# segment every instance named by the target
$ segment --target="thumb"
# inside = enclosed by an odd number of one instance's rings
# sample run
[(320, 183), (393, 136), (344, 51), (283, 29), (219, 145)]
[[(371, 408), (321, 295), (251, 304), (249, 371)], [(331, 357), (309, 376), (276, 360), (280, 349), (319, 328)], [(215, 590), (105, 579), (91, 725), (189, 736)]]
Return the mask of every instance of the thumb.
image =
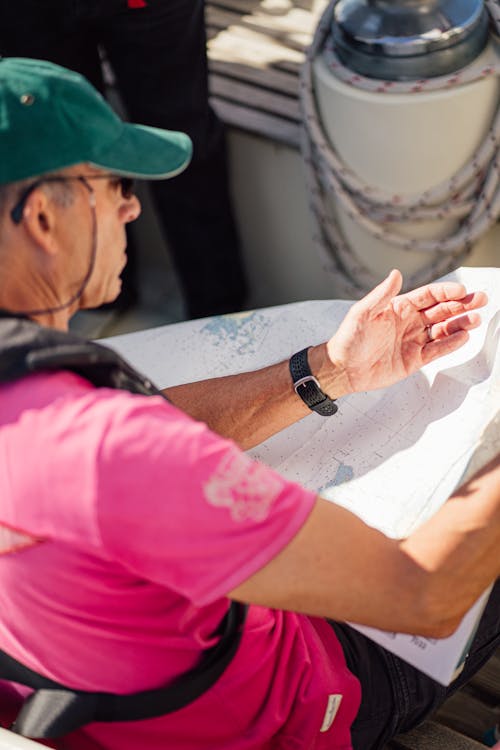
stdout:
[(363, 298), (358, 303), (359, 307), (366, 311), (376, 314), (383, 310), (394, 297), (398, 295), (402, 287), (403, 280), (401, 272), (394, 268), (385, 279), (373, 289)]

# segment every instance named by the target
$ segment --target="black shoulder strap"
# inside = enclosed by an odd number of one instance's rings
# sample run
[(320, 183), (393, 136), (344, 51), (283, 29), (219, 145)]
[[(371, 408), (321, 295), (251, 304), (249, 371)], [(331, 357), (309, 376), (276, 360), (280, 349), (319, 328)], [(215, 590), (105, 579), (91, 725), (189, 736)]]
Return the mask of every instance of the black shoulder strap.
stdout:
[(139, 373), (114, 351), (104, 346), (81, 338), (72, 334), (42, 327), (29, 319), (13, 316), (0, 310), (0, 383), (13, 381), (34, 372), (47, 371), (70, 370), (84, 377), (98, 387), (106, 387), (120, 389), (145, 395), (163, 395), (149, 379)]
[[(200, 662), (196, 667), (167, 686), (128, 695), (89, 692), (74, 690), (42, 676), (0, 650), (0, 678), (28, 686), (36, 691), (25, 701), (12, 729), (16, 733), (33, 738), (56, 738), (94, 721), (130, 721), (151, 718), (169, 713), (186, 706), (208, 690), (223, 673), (238, 649), (247, 610), (245, 605), (232, 602), (218, 630), (220, 639), (214, 647), (204, 652)], [(34, 372), (52, 370), (71, 370), (81, 375), (98, 387), (110, 387), (147, 395), (163, 395), (153, 384), (110, 349), (65, 333), (43, 328), (29, 320), (0, 311), (0, 383), (12, 381)]]
[(220, 639), (214, 647), (205, 652), (199, 665), (167, 686), (126, 695), (72, 690), (31, 670), (0, 650), (0, 673), (2, 678), (31, 687), (36, 690), (25, 702), (12, 728), (15, 733), (33, 738), (57, 738), (93, 721), (113, 722), (118, 721), (135, 721), (167, 714), (186, 706), (207, 691), (223, 673), (237, 651), (241, 638), (243, 625), (248, 606), (233, 602), (219, 629)]

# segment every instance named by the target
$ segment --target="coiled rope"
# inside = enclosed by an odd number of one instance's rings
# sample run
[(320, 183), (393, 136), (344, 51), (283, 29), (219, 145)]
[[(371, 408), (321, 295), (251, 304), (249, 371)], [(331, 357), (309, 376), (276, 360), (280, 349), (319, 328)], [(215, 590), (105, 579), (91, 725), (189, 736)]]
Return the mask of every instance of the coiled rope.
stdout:
[[(429, 262), (424, 268), (406, 277), (405, 290), (424, 284), (458, 267), (468, 257), (474, 243), (495, 224), (500, 214), (500, 104), (496, 111), (492, 125), (483, 142), (467, 164), (449, 179), (419, 194), (395, 194), (367, 184), (342, 162), (330, 144), (320, 125), (313, 88), (313, 64), (318, 55), (323, 54), (325, 62), (335, 76), (349, 85), (372, 92), (415, 93), (444, 89), (500, 74), (500, 63), (482, 67), (478, 64), (472, 64), (453, 75), (408, 82), (383, 81), (364, 77), (345, 67), (336, 55), (330, 33), (335, 5), (340, 0), (332, 0), (321, 17), (301, 71), (299, 97), (302, 113), (302, 152), (306, 170), (310, 204), (316, 226), (315, 241), (326, 270), (335, 274), (339, 293), (349, 298), (359, 298), (380, 281), (345, 240), (331, 208), (331, 195), (335, 197), (347, 215), (375, 238), (402, 250), (429, 254)], [(420, 221), (450, 219), (458, 220), (458, 226), (446, 238), (436, 239), (408, 238), (391, 230), (391, 225)], [(500, 35), (500, 0), (486, 0), (485, 5), (489, 13), (493, 34)]]

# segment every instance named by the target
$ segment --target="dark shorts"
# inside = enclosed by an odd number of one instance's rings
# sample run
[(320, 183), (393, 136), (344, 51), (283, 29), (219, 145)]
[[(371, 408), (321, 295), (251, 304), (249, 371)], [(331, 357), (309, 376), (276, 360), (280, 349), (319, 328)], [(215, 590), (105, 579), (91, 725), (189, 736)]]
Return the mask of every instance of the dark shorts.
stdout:
[(420, 724), (452, 694), (468, 681), (486, 662), (500, 644), (500, 579), (492, 591), (462, 672), (452, 684), (447, 687), (443, 686), (345, 624), (331, 623), (344, 650), (349, 669), (359, 678), (362, 690), (361, 706), (352, 728), (353, 750), (380, 750), (391, 738)]

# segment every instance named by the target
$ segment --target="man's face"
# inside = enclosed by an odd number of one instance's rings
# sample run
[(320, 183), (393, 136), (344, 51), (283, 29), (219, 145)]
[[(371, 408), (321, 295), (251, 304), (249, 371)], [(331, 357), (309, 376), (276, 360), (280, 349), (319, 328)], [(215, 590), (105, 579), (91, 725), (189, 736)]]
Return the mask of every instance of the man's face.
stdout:
[(140, 213), (140, 204), (136, 196), (127, 197), (123, 195), (119, 176), (110, 175), (103, 170), (83, 164), (63, 171), (69, 176), (84, 175), (92, 193), (87, 188), (82, 182), (73, 181), (73, 191), (74, 199), (68, 208), (65, 226), (68, 236), (66, 240), (68, 266), (67, 270), (68, 276), (77, 285), (81, 282), (88, 270), (91, 259), (93, 236), (91, 201), (94, 195), (97, 236), (95, 264), (91, 277), (80, 299), (80, 308), (96, 307), (116, 299), (121, 289), (120, 275), (126, 263), (126, 236), (125, 225), (138, 217)]

